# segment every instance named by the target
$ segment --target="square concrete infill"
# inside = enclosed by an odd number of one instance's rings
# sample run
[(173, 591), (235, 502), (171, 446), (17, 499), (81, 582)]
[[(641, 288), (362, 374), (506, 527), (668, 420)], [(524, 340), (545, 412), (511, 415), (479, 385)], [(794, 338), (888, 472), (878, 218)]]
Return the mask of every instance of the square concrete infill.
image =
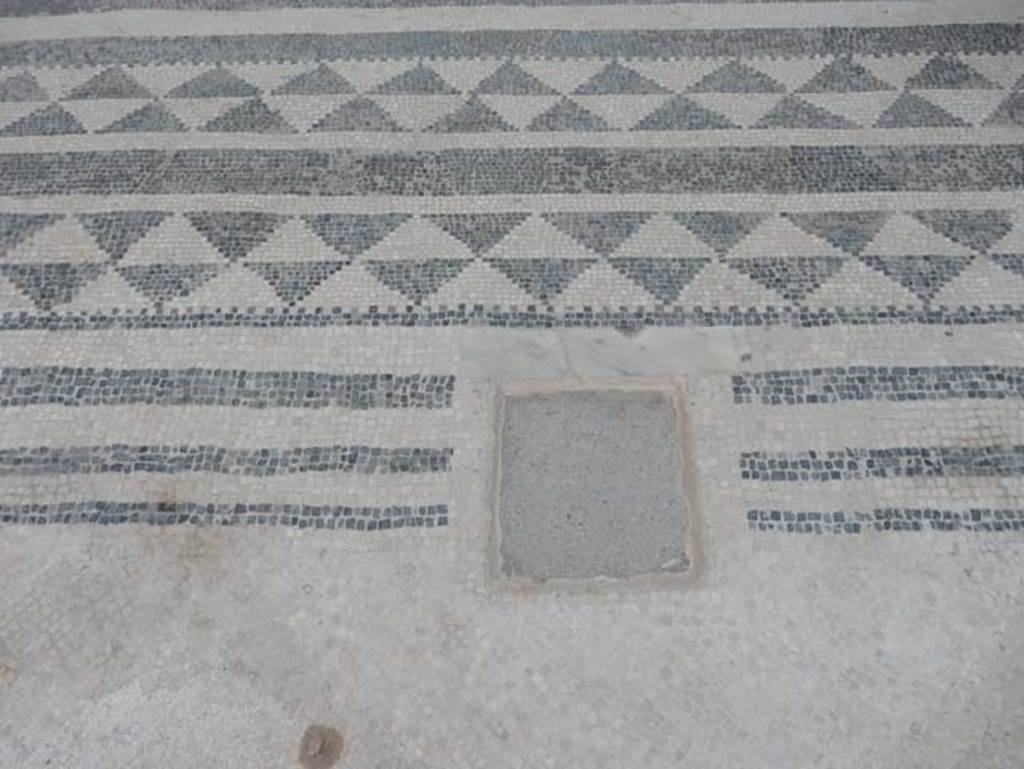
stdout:
[(690, 514), (683, 483), (683, 457), (678, 408), (671, 389), (572, 390), (505, 393), (500, 432), (499, 484), (497, 520), (498, 564), (503, 577), (527, 580), (586, 580), (598, 578), (624, 579), (642, 575), (675, 574), (689, 570), (692, 560), (688, 551)]

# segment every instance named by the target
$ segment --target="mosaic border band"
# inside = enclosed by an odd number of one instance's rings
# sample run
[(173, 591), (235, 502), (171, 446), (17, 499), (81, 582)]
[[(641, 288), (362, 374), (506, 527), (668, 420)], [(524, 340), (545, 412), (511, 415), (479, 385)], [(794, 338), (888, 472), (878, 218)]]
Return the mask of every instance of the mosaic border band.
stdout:
[(753, 531), (793, 534), (833, 534), (854, 535), (872, 532), (948, 532), (1004, 533), (1024, 532), (1024, 510), (973, 509), (966, 511), (954, 511), (925, 508), (881, 508), (868, 512), (797, 512), (785, 510), (750, 510), (747, 514), (748, 528)]
[(559, 310), (529, 306), (519, 309), (475, 307), (437, 308), (410, 306), (404, 309), (290, 308), (255, 311), (237, 308), (130, 312), (56, 314), (3, 313), (0, 317), (0, 331), (148, 330), (153, 329), (240, 328), (406, 327), (411, 328), (481, 327), (531, 329), (554, 328), (612, 328), (631, 333), (648, 327), (769, 327), (814, 328), (845, 325), (860, 326), (917, 324), (946, 326), (1024, 323), (1024, 306), (902, 309), (898, 308), (804, 308), (798, 307), (738, 308), (625, 308), (618, 310)]
[(824, 404), (854, 401), (889, 401), (893, 402), (958, 399), (1024, 399), (1024, 368), (996, 365), (977, 366), (936, 366), (932, 367), (880, 366), (829, 367), (739, 374), (732, 377), (734, 404), (785, 405)]
[(822, 451), (745, 452), (740, 455), (740, 475), (744, 481), (775, 482), (816, 482), (903, 478), (1024, 477), (1024, 445), (991, 445), (972, 447), (944, 446), (921, 446), (882, 448), (850, 448)]
[(203, 445), (159, 445), (137, 446), (115, 444), (98, 446), (60, 447), (20, 447), (0, 450), (0, 476), (25, 476), (110, 473), (122, 474), (145, 473), (173, 474), (184, 473), (211, 473), (257, 477), (308, 472), (352, 472), (361, 474), (432, 473), (449, 471), (454, 448), (390, 448), (340, 445), (291, 448), (237, 448)]
[(454, 384), (454, 376), (435, 376), (379, 374), (331, 374), (303, 371), (256, 371), (195, 368), (177, 369), (126, 369), (42, 366), (26, 368), (0, 368), (0, 408), (45, 405), (78, 406), (119, 406), (137, 404), (161, 406), (211, 406), (261, 409), (272, 408), (313, 408), (342, 407), (356, 410), (410, 408), (437, 409), (451, 407)]
[(295, 62), (345, 59), (530, 57), (547, 58), (590, 58), (633, 57), (670, 59), (751, 56), (787, 57), (852, 54), (879, 55), (946, 52), (1015, 53), (1024, 50), (1024, 24), (983, 23), (885, 27), (865, 27), (578, 31), (536, 29), (526, 30), (420, 31), (383, 33), (227, 35), (212, 37), (111, 37), (28, 41), (0, 44), (0, 66), (38, 65), (53, 66), (178, 63), (289, 61)]
[[(771, 4), (793, 0), (45, 0), (0, 0), (0, 16), (52, 15), (89, 12), (106, 12), (120, 10), (204, 10), (227, 11), (285, 8), (290, 9), (331, 8), (406, 9), (450, 6), (465, 7), (519, 6), (536, 7), (550, 5), (665, 5), (684, 4), (713, 5), (728, 3), (759, 4)], [(851, 0), (825, 0), (832, 2)], [(873, 0), (853, 0), (869, 2)]]
[(553, 194), (805, 193), (1015, 190), (1024, 187), (1024, 144), (964, 145), (929, 144), (900, 146), (781, 146), (650, 149), (571, 147), (527, 149), (462, 149), (404, 152), (221, 149), (215, 150), (134, 150), (116, 152), (0, 153), (0, 195), (23, 196), (87, 194), (99, 195), (210, 194), (327, 196)]
[(161, 526), (263, 526), (337, 530), (380, 531), (407, 528), (431, 528), (447, 526), (449, 522), (449, 510), (447, 505), (373, 507), (319, 506), (265, 503), (259, 504), (222, 504), (85, 501), (57, 504), (0, 505), (0, 524), (20, 525), (85, 524), (109, 525), (142, 524)]

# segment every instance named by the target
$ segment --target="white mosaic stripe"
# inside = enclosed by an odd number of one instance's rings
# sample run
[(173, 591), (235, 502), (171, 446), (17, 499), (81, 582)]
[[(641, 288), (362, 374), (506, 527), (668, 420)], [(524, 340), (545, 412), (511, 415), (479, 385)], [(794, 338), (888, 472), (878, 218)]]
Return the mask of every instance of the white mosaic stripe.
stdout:
[[(941, 445), (957, 446), (1024, 443), (1024, 408), (1019, 402), (959, 400), (898, 403), (873, 401), (819, 405), (750, 407), (746, 419), (757, 419), (757, 433), (750, 434), (750, 450), (827, 450), (849, 447), (918, 446), (934, 440), (936, 424), (941, 425)], [(790, 426), (796, 414), (795, 407), (800, 409), (799, 419), (809, 425), (796, 437), (790, 437)]]
[(22, 476), (0, 476), (0, 492), (7, 504), (53, 504), (78, 500), (96, 499), (126, 502), (145, 500), (156, 502), (183, 502), (232, 504), (238, 502), (257, 504), (267, 502), (320, 505), (388, 506), (394, 504), (434, 504), (451, 498), (451, 480), (425, 474), (401, 477), (351, 474), (318, 473), (313, 483), (309, 474), (282, 475), (256, 478), (189, 473), (173, 475), (134, 475), (128, 480), (115, 474), (35, 476), (28, 482)]
[(229, 407), (176, 406), (172, 407), (133, 405), (129, 407), (88, 407), (38, 406), (6, 410), (2, 414), (4, 429), (0, 433), (0, 448), (32, 445), (39, 440), (39, 424), (60, 425), (60, 429), (44, 442), (48, 447), (85, 445), (94, 442), (98, 426), (102, 426), (103, 443), (185, 445), (195, 443), (247, 447), (271, 446), (278, 448), (340, 444), (382, 446), (440, 446), (451, 432), (448, 426), (451, 416), (448, 410), (427, 411), (415, 409), (401, 409), (386, 414), (329, 408), (316, 410), (279, 408), (240, 411)]
[[(685, 3), (685, 15), (673, 3), (576, 5), (514, 6), (402, 8), (400, 15), (391, 9), (359, 8), (252, 10), (240, 14), (214, 10), (199, 14), (194, 10), (123, 10), (94, 15), (19, 17), (6, 17), (0, 32), (0, 40), (204, 34), (213, 24), (228, 23), (235, 34), (260, 34), (272, 30), (283, 33), (327, 33), (409, 31), (431, 29), (666, 29), (693, 27), (752, 28), (803, 26), (883, 26), (921, 23), (922, 2), (910, 0), (875, 0), (869, 3), (858, 0), (828, 0), (824, 2), (801, 2), (797, 14), (772, 2), (707, 2)], [(926, 4), (931, 23), (977, 22), (977, 9), (954, 0), (929, 0)], [(986, 0), (984, 17), (990, 21), (1016, 21), (1019, 17), (1014, 0)]]
[[(566, 132), (546, 133), (529, 131), (497, 134), (483, 133), (434, 134), (430, 133), (399, 134), (402, 147), (411, 151), (430, 151), (450, 149), (485, 149), (496, 145), (511, 148), (603, 147), (609, 148), (628, 147), (666, 149), (688, 147), (775, 147), (781, 143), (821, 147), (868, 146), (915, 146), (927, 143), (971, 146), (981, 144), (1013, 144), (1019, 140), (1022, 130), (1012, 127), (969, 127), (965, 128), (852, 129), (834, 130), (800, 129), (741, 129), (674, 131), (618, 131), (579, 133)], [(351, 148), (381, 152), (395, 147), (396, 137), (388, 132), (346, 132), (293, 135), (191, 133), (181, 134), (129, 134), (38, 137), (0, 137), (0, 152), (74, 152), (126, 150), (218, 149), (292, 149), (298, 147), (323, 150)]]
[(30, 197), (0, 195), (0, 210), (6, 213), (71, 213), (139, 210), (194, 211), (258, 211), (296, 215), (327, 213), (409, 213), (416, 214), (521, 211), (535, 213), (557, 211), (659, 211), (669, 213), (684, 210), (779, 212), (802, 211), (902, 211), (910, 209), (1000, 209), (1024, 211), (1024, 201), (1018, 191), (917, 191), (911, 195), (901, 192), (806, 193), (785, 195), (752, 192), (675, 194), (627, 193), (612, 195), (578, 194), (499, 194), (483, 196), (457, 195), (435, 197), (386, 195), (325, 198), (312, 196), (217, 194), (172, 194), (139, 196), (130, 194), (93, 195), (79, 194)]
[(8, 366), (60, 365), (129, 368), (186, 368), (190, 366), (248, 369), (254, 366), (253, 349), (273, 352), (258, 357), (259, 370), (282, 371), (302, 370), (329, 373), (359, 373), (387, 371), (408, 374), (452, 371), (454, 348), (450, 332), (407, 329), (297, 329), (249, 330), (204, 328), (172, 334), (157, 330), (131, 332), (77, 332), (69, 334), (30, 332), (5, 335), (3, 342), (3, 362)]

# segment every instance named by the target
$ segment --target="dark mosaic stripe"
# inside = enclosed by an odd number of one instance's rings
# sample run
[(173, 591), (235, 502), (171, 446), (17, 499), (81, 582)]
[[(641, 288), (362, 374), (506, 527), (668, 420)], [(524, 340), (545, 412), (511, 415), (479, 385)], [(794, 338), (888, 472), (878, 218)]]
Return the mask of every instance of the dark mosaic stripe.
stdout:
[(622, 57), (673, 58), (760, 56), (787, 57), (851, 54), (884, 55), (915, 53), (1006, 53), (1024, 50), (1024, 24), (985, 23), (859, 28), (716, 29), (595, 31), (526, 30), (420, 31), (382, 33), (227, 35), (211, 37), (119, 37), (20, 41), (0, 45), (0, 66), (38, 65), (71, 66), (78, 65), (288, 61), (300, 62), (337, 59), (522, 57), (563, 58)]
[(1024, 509), (974, 509), (966, 511), (902, 508), (885, 508), (866, 512), (800, 512), (773, 510), (752, 510), (747, 513), (748, 527), (752, 530), (799, 534), (860, 534), (870, 532), (977, 532), (1008, 533), (1024, 531)]
[[(382, 8), (386, 9), (449, 6), (472, 7), (485, 6), (593, 5), (652, 5), (746, 3), (754, 4), (788, 2), (793, 0), (44, 0), (0, 0), (0, 16), (49, 15), (131, 9), (207, 10), (252, 10), (268, 8)], [(810, 3), (817, 0), (796, 0)]]
[(320, 506), (282, 504), (221, 504), (84, 501), (59, 504), (0, 505), (0, 524), (44, 525), (49, 524), (91, 524), (102, 525), (143, 524), (163, 526), (185, 525), (208, 526), (271, 526), (318, 529), (369, 531), (409, 528), (433, 528), (447, 525), (449, 521), (448, 505), (374, 507)]
[(983, 365), (978, 366), (897, 367), (861, 366), (774, 371), (736, 375), (731, 379), (735, 404), (783, 405), (818, 404), (871, 400), (892, 401), (941, 400), (962, 398), (975, 399), (1024, 399), (1024, 368)]
[(421, 328), (472, 327), (532, 329), (543, 328), (612, 328), (632, 333), (646, 328), (717, 327), (776, 327), (809, 328), (839, 326), (923, 325), (968, 326), (1024, 322), (1024, 306), (897, 308), (835, 308), (811, 309), (788, 306), (757, 308), (642, 308), (555, 310), (540, 305), (506, 309), (468, 306), (434, 308), (409, 305), (403, 308), (357, 310), (345, 308), (269, 308), (265, 310), (215, 309), (96, 313), (0, 313), (0, 331), (52, 330), (56, 331), (238, 328), (416, 327)]
[(184, 446), (157, 445), (139, 446), (116, 444), (107, 446), (62, 447), (22, 447), (0, 450), (0, 476), (114, 473), (149, 473), (172, 474), (194, 472), (254, 476), (265, 476), (311, 472), (353, 472), (363, 474), (430, 473), (448, 471), (453, 452), (452, 448), (390, 448), (336, 445), (282, 449), (278, 448), (243, 449), (202, 445)]
[(744, 452), (740, 458), (741, 477), (745, 480), (781, 482), (841, 481), (873, 478), (952, 477), (1014, 477), (1024, 475), (1024, 445), (1008, 446), (993, 445), (981, 447), (903, 447), (876, 449), (852, 448), (829, 451), (767, 452)]
[(339, 375), (298, 371), (251, 371), (192, 368), (180, 370), (156, 369), (108, 369), (58, 367), (0, 368), (0, 407), (19, 407), (40, 405), (87, 406), (116, 406), (134, 404), (166, 406), (228, 406), (248, 408), (308, 408), (342, 407), (356, 410), (407, 408), (438, 409), (451, 407), (454, 376), (371, 374)]
[(124, 194), (219, 194), (331, 196), (419, 195), (698, 193), (818, 193), (833, 192), (1009, 190), (1024, 187), (1024, 145), (920, 145), (891, 147), (813, 146), (646, 149), (606, 148), (459, 149), (413, 152), (218, 149), (0, 154), (0, 195)]

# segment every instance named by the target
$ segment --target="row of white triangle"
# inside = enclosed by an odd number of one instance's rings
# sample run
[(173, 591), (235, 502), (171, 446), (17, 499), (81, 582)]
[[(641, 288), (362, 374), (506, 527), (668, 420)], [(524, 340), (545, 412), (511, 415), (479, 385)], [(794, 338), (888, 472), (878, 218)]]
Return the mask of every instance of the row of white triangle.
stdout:
[[(438, 95), (387, 95), (356, 97), (290, 95), (261, 97), (266, 106), (297, 131), (307, 132), (339, 106), (355, 98), (368, 99), (376, 104), (401, 128), (412, 131), (426, 130), (466, 105), (466, 96)], [(795, 97), (782, 94), (686, 94), (686, 98), (703, 108), (719, 114), (740, 128), (751, 128), (784, 100), (797, 98), (861, 127), (871, 127), (902, 95), (896, 91), (841, 94), (801, 94)], [(630, 130), (676, 96), (667, 95), (626, 95), (604, 96), (573, 96), (570, 100), (615, 130)], [(1008, 94), (997, 90), (933, 90), (916, 95), (969, 125), (981, 125), (998, 110)], [(88, 132), (99, 132), (152, 102), (142, 99), (61, 102), (61, 106)], [(563, 97), (484, 95), (478, 99), (514, 129), (527, 130), (533, 120), (557, 105)], [(243, 98), (212, 98), (162, 101), (163, 106), (188, 129), (197, 130), (247, 100)], [(14, 102), (0, 104), (0, 131), (39, 110), (38, 103)]]
[[(672, 61), (637, 59), (624, 60), (624, 66), (664, 87), (668, 92), (683, 92), (731, 60), (709, 58)], [(515, 65), (558, 93), (570, 94), (608, 66), (608, 59), (535, 60), (517, 59)], [(325, 63), (361, 93), (370, 93), (384, 83), (408, 71), (415, 62), (395, 59), (374, 61), (334, 61)], [(742, 66), (767, 75), (789, 91), (796, 91), (822, 71), (831, 60), (819, 57), (788, 59), (742, 59)], [(19, 67), (0, 69), (0, 80), (26, 73), (35, 79), (51, 99), (62, 99), (84, 83), (103, 71), (105, 67), (58, 68)], [(896, 90), (900, 90), (934, 58), (934, 54), (908, 54), (887, 56), (854, 56), (851, 60)], [(127, 66), (123, 70), (153, 95), (164, 95), (211, 69), (211, 65), (176, 64)], [(423, 63), (456, 91), (468, 93), (507, 61), (496, 59), (437, 59)], [(956, 58), (1000, 89), (1012, 89), (1024, 73), (1024, 54), (957, 54)], [(309, 63), (285, 63), (255, 64), (230, 64), (227, 69), (264, 94), (271, 94), (291, 79), (308, 72), (317, 65)]]
[[(267, 282), (240, 264), (231, 265), (182, 217), (172, 215), (130, 248), (118, 266), (166, 264), (219, 265), (216, 277), (170, 305), (186, 307), (273, 307), (282, 304)], [(677, 299), (683, 306), (763, 306), (784, 304), (777, 294), (715, 259), (710, 247), (667, 215), (654, 215), (614, 251), (615, 258), (703, 257), (711, 260)], [(388, 288), (363, 268), (362, 261), (470, 257), (466, 246), (426, 220), (414, 217), (326, 280), (302, 303), (306, 306), (405, 307), (409, 299)], [(847, 258), (842, 269), (807, 299), (810, 305), (824, 307), (919, 306), (914, 294), (855, 258)], [(493, 266), (477, 259), (428, 299), (430, 306), (476, 304), (525, 307), (539, 303)], [(932, 305), (1024, 304), (1024, 280), (983, 257), (978, 257), (936, 296)], [(12, 249), (3, 260), (9, 264), (81, 263), (106, 261), (106, 257), (73, 217), (66, 217)], [(599, 260), (571, 283), (551, 304), (562, 307), (651, 306), (652, 296), (607, 263)], [(824, 240), (804, 232), (783, 216), (771, 216), (727, 251), (730, 258), (754, 258), (766, 256), (819, 257), (843, 253)], [(565, 258), (598, 259), (595, 254), (536, 215), (526, 220), (486, 253), (486, 258)], [(862, 254), (955, 256), (971, 254), (968, 248), (932, 231), (908, 214), (893, 213)], [(243, 258), (247, 262), (279, 262), (340, 261), (338, 255), (294, 217)], [(153, 306), (111, 269), (83, 289), (72, 303), (59, 306), (60, 311), (134, 309)], [(1017, 215), (1011, 230), (992, 247), (994, 253), (1024, 253), (1024, 217)], [(34, 311), (31, 300), (6, 281), (0, 281), (0, 311)]]
[[(169, 216), (131, 246), (119, 264), (200, 263), (223, 264), (225, 259), (183, 216)], [(730, 258), (843, 256), (843, 252), (825, 240), (803, 231), (785, 216), (772, 214), (733, 244), (725, 254)], [(866, 256), (959, 256), (975, 253), (969, 248), (933, 231), (908, 213), (892, 212), (860, 253)], [(109, 258), (71, 214), (23, 241), (5, 255), (4, 262), (102, 262)], [(465, 244), (425, 218), (412, 217), (356, 259), (401, 259), (468, 258), (473, 255)], [(669, 214), (654, 214), (612, 252), (615, 258), (681, 257), (715, 258), (715, 251)], [(598, 255), (539, 216), (533, 214), (483, 254), (489, 258), (593, 258)], [(309, 229), (300, 217), (294, 217), (277, 228), (267, 239), (242, 257), (248, 261), (337, 261), (342, 258)], [(990, 248), (993, 253), (1024, 254), (1024, 211), (1012, 216), (1012, 229)]]
[[(432, 308), (482, 305), (504, 309), (551, 306), (557, 309), (651, 307), (657, 304), (650, 294), (604, 261), (590, 266), (554, 298), (542, 302), (531, 296), (494, 266), (484, 261), (472, 261), (453, 279), (443, 285), (423, 303)], [(814, 308), (922, 307), (922, 303), (911, 292), (859, 260), (850, 257), (841, 270), (801, 304)], [(761, 284), (721, 262), (710, 262), (682, 291), (674, 305), (692, 308), (767, 308), (793, 304)], [(953, 307), (1024, 306), (1024, 280), (980, 256), (944, 287), (930, 303), (931, 307)], [(163, 305), (167, 309), (211, 309), (252, 308), (258, 311), (285, 305), (268, 282), (243, 265), (236, 264), (219, 271), (217, 275), (187, 295)], [(405, 309), (411, 302), (399, 292), (388, 288), (359, 263), (345, 266), (326, 279), (301, 302), (303, 307)], [(57, 312), (130, 312), (152, 309), (154, 305), (111, 268), (96, 280), (84, 286), (72, 302), (54, 307)], [(37, 313), (39, 308), (12, 283), (0, 278), (0, 314)]]

